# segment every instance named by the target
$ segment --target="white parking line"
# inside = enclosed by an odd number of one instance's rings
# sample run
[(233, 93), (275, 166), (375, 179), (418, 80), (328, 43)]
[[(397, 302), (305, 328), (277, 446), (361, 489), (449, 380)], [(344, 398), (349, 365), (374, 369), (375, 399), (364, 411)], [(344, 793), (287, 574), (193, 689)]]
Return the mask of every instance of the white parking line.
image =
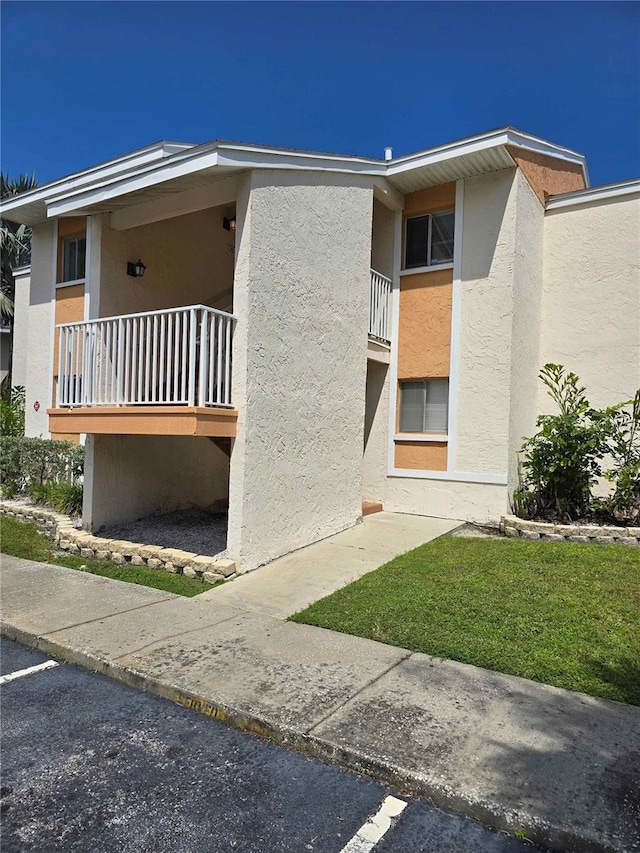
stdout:
[(392, 796), (387, 796), (383, 801), (378, 811), (366, 822), (343, 848), (341, 853), (369, 853), (391, 827), (393, 819), (397, 819), (408, 804)]
[(55, 661), (49, 660), (40, 664), (11, 673), (6, 675), (0, 676), (0, 685), (4, 684), (19, 678), (60, 665)]

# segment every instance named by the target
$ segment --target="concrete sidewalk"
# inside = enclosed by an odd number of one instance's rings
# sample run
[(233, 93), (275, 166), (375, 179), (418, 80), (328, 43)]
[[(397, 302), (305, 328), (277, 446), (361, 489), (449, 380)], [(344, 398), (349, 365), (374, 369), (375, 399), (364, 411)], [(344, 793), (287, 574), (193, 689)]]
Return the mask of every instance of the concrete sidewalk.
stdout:
[(209, 594), (188, 599), (55, 566), (2, 557), (2, 630), (5, 635), (159, 694), (284, 743), (375, 776), (508, 831), (523, 830), (530, 839), (560, 851), (640, 851), (640, 708), (598, 699), (320, 629), (291, 623), (220, 601)]
[(458, 528), (462, 523), (454, 520), (381, 512), (365, 518), (361, 524), (282, 557), (252, 572), (242, 575), (231, 583), (218, 586), (203, 594), (200, 598), (284, 619), (304, 609), (312, 603), (349, 584), (397, 556)]

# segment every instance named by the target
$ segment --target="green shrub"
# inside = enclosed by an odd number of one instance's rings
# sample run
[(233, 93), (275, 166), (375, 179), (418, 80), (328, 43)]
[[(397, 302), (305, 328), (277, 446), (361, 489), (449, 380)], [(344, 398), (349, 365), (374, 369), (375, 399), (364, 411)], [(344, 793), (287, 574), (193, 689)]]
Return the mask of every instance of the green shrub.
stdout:
[(27, 495), (37, 502), (49, 504), (62, 512), (72, 514), (80, 511), (82, 503), (82, 487), (81, 482), (85, 449), (71, 442), (34, 438), (3, 436), (0, 442), (0, 487), (5, 498), (20, 495)]
[(607, 441), (610, 430), (610, 421), (603, 413), (592, 409), (576, 374), (567, 371), (560, 365), (550, 363), (541, 368), (540, 377), (559, 409), (559, 414), (539, 416), (537, 420), (538, 431), (533, 437), (525, 439), (522, 452), (523, 484), (514, 494), (514, 510), (525, 512), (527, 516), (537, 515), (573, 519), (584, 516), (589, 510), (592, 500), (592, 488), (601, 472), (602, 459), (607, 451)]
[(64, 514), (71, 515), (78, 515), (82, 513), (83, 488), (81, 484), (77, 483), (47, 481), (41, 484), (35, 484), (29, 491), (29, 496), (37, 503), (49, 506)]
[(613, 493), (602, 501), (603, 508), (616, 519), (634, 522), (640, 518), (640, 389), (637, 389), (634, 399), (610, 408), (603, 412), (603, 417), (608, 419), (608, 449), (612, 462), (612, 467), (604, 471), (604, 477), (614, 485)]
[(0, 395), (0, 434), (4, 437), (20, 437), (24, 435), (25, 413), (25, 388), (22, 386), (14, 386), (13, 388), (7, 389)]

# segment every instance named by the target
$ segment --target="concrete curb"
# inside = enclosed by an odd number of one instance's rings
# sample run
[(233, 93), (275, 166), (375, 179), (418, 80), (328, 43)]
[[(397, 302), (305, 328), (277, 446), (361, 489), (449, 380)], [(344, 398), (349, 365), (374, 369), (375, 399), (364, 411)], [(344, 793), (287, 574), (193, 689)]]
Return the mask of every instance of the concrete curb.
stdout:
[(446, 808), (480, 821), (486, 825), (511, 834), (524, 832), (529, 841), (562, 853), (625, 853), (624, 848), (609, 845), (522, 813), (506, 809), (498, 803), (476, 801), (458, 794), (449, 787), (412, 770), (368, 756), (366, 752), (288, 727), (260, 715), (252, 715), (165, 681), (149, 676), (141, 671), (120, 665), (115, 661), (62, 645), (43, 636), (27, 631), (3, 620), (0, 624), (0, 634), (55, 657), (152, 693), (238, 728), (325, 761), (374, 778), (400, 790), (423, 797), (438, 807)]

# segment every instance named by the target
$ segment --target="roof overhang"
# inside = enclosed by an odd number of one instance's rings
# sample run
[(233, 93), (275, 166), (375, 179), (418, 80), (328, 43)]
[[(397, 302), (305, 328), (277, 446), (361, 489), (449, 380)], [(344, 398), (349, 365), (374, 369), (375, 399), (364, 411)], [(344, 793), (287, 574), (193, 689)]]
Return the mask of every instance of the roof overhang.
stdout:
[(546, 210), (549, 211), (580, 206), (592, 203), (599, 203), (615, 199), (619, 199), (640, 194), (640, 178), (630, 180), (551, 196), (546, 200)]
[(217, 140), (197, 146), (161, 143), (10, 199), (2, 205), (2, 216), (32, 225), (54, 217), (109, 212), (204, 187), (251, 169), (263, 169), (330, 172), (369, 177), (378, 188), (383, 184), (391, 191), (405, 193), (464, 178), (515, 167), (515, 162), (507, 150), (509, 145), (580, 165), (588, 182), (585, 159), (581, 154), (510, 128), (504, 128), (386, 161), (377, 159), (251, 145)]

